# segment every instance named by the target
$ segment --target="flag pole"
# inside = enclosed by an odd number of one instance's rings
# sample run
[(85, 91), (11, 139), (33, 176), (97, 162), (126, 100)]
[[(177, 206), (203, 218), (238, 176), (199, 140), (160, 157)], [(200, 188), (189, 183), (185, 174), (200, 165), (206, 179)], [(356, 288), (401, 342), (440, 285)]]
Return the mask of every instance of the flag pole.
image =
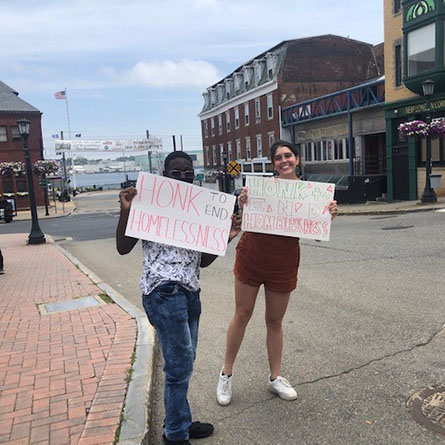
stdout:
[[(69, 109), (68, 101), (67, 88), (65, 88), (65, 98), (67, 117), (68, 131), (68, 135), (70, 140), (72, 139), (71, 134), (70, 124)], [(73, 180), (73, 186), (75, 190), (76, 188), (76, 180), (74, 166), (73, 153), (71, 150), (71, 165)]]

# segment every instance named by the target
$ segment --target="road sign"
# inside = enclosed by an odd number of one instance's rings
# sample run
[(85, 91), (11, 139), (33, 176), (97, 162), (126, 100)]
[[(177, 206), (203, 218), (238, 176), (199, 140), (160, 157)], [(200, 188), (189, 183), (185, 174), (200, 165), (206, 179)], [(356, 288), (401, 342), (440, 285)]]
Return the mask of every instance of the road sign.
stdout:
[(198, 181), (202, 182), (204, 178), (204, 175), (202, 174), (197, 174), (196, 177)]
[(227, 169), (228, 173), (232, 175), (232, 176), (236, 176), (240, 173), (241, 169), (241, 167), (239, 163), (234, 160), (227, 165)]
[(39, 181), (39, 186), (42, 188), (46, 188), (48, 185), (48, 180), (45, 178), (40, 178)]

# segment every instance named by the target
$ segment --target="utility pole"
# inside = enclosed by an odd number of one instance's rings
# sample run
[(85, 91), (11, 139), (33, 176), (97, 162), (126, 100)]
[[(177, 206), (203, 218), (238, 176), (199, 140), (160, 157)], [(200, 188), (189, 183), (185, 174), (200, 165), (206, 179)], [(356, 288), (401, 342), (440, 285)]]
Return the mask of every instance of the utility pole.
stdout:
[[(65, 213), (64, 203), (66, 186), (67, 178), (66, 159), (65, 154), (65, 150), (63, 149), (63, 145), (62, 143), (63, 169), (63, 176), (62, 185), (61, 200), (63, 209), (63, 213)], [(61, 133), (61, 139), (63, 142), (64, 138), (64, 134), (62, 130)]]
[(180, 141), (181, 151), (184, 151), (183, 146), (183, 137), (181, 133), (180, 137)]
[(175, 135), (172, 136), (173, 140), (173, 151), (176, 151), (176, 144)]
[[(148, 154), (149, 172), (152, 173), (152, 157), (151, 159), (152, 154), (150, 149), (149, 147)], [(149, 130), (146, 130), (146, 137), (148, 141), (150, 136)]]

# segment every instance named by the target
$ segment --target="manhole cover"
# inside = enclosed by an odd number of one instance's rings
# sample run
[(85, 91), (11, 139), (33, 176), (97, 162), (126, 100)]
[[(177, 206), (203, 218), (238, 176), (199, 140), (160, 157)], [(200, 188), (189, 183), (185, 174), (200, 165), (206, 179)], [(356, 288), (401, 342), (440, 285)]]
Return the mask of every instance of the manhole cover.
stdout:
[(385, 227), (381, 229), (383, 230), (399, 230), (408, 229), (414, 227), (414, 226), (410, 225), (412, 226), (397, 226)]
[(429, 387), (424, 389), (410, 397), (407, 403), (408, 408), (415, 420), (426, 428), (445, 435), (445, 386), (438, 386), (434, 387)]

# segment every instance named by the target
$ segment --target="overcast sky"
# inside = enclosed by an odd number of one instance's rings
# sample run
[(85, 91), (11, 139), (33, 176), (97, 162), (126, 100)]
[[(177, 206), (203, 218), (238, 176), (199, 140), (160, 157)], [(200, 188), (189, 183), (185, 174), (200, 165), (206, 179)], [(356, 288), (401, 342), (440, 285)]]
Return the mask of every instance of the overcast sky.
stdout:
[(375, 44), (383, 42), (383, 1), (323, 0), (266, 1), (261, 0), (41, 0), (0, 0), (0, 80), (17, 90), (22, 98), (43, 111), (42, 124), (46, 147), (52, 147), (51, 135), (67, 128), (65, 101), (54, 99), (54, 93), (67, 88), (72, 134), (81, 133), (83, 138), (144, 137), (146, 128), (154, 135), (163, 136), (165, 150), (171, 148), (171, 134), (183, 135), (186, 149), (201, 148), (201, 138), (198, 114), (203, 104), (202, 93), (205, 88), (228, 74), (244, 62), (284, 40), (324, 34), (335, 34)]

